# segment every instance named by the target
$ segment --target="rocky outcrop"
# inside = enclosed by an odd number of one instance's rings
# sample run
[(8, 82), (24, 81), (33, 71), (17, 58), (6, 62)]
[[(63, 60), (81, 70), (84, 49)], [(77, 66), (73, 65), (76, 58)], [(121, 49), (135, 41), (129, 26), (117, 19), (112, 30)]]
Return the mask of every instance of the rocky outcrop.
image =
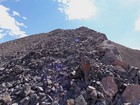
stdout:
[[(139, 89), (140, 81), (140, 69), (132, 66), (124, 61), (121, 56), (118, 49), (107, 39), (105, 35), (90, 29), (83, 27), (77, 29), (71, 30), (56, 30), (46, 34), (41, 35), (39, 39), (37, 36), (32, 36), (6, 43), (8, 45), (13, 48), (12, 50), (3, 44), (0, 47), (7, 48), (7, 50), (0, 51), (1, 58), (0, 69), (0, 104), (3, 105), (122, 105), (127, 103), (139, 105), (140, 103)], [(15, 46), (11, 46), (12, 43), (15, 43)], [(24, 44), (20, 45), (21, 42), (24, 42)], [(20, 47), (19, 49), (18, 44)]]

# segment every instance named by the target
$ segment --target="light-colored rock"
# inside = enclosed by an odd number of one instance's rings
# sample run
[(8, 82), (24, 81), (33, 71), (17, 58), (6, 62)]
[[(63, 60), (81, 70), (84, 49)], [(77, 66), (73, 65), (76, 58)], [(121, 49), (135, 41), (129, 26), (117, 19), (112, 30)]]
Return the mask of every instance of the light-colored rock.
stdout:
[(8, 94), (7, 94), (3, 96), (3, 101), (6, 103), (10, 103), (8, 102), (12, 101), (11, 96)]
[(51, 85), (52, 83), (53, 82), (49, 79), (46, 80), (48, 81), (46, 81), (48, 85)]
[(75, 103), (74, 99), (68, 99), (67, 101), (67, 105), (75, 105)]
[(97, 100), (97, 91), (95, 87), (89, 86), (88, 85), (87, 91), (89, 91), (91, 93), (89, 94), (91, 98), (95, 101)]
[(11, 105), (18, 105), (18, 103), (14, 103)]

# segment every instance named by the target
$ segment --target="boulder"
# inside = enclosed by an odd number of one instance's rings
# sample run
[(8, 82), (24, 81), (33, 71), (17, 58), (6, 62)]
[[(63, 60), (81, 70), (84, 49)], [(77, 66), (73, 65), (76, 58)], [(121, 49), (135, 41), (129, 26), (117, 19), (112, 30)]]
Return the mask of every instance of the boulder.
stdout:
[(101, 82), (103, 86), (103, 88), (105, 92), (106, 96), (107, 95), (106, 99), (109, 101), (111, 101), (114, 95), (117, 93), (118, 89), (117, 85), (114, 80), (114, 77), (109, 76), (104, 78), (103, 78)]
[(127, 87), (124, 91), (122, 95), (123, 101), (125, 103), (130, 103), (136, 105), (140, 104), (140, 85), (136, 84), (135, 85), (131, 85), (127, 86)]

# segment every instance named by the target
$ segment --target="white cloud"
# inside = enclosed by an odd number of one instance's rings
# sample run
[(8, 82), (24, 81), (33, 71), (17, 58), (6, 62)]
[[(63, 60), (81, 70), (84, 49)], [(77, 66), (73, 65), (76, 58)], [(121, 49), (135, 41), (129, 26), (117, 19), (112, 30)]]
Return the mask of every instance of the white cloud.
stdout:
[(26, 20), (28, 19), (24, 16), (21, 16), (17, 11), (13, 11), (13, 14), (11, 15), (15, 16), (22, 17), (22, 19)]
[(88, 19), (95, 16), (96, 14), (96, 7), (93, 1), (94, 0), (57, 0), (57, 1), (60, 5), (60, 7), (58, 8), (63, 14), (64, 12), (68, 20), (79, 19)]
[(27, 20), (27, 18), (25, 16), (21, 17), (25, 20)]
[(135, 22), (135, 26), (134, 30), (136, 31), (140, 31), (140, 14)]
[(6, 35), (4, 34), (13, 36), (18, 37), (22, 37), (27, 36), (26, 32), (22, 31), (21, 28), (22, 27), (26, 27), (24, 24), (19, 22), (13, 17), (8, 13), (9, 10), (10, 9), (2, 5), (0, 5), (0, 29), (4, 30), (5, 31), (0, 33), (2, 37), (3, 36)]
[(3, 32), (5, 31), (0, 29), (0, 39), (4, 37), (5, 35)]
[(16, 25), (19, 26), (26, 28), (28, 27), (23, 23), (17, 22), (16, 20)]
[(0, 39), (1, 39), (6, 35), (8, 31), (4, 30), (5, 29), (0, 29)]
[(15, 16), (19, 16), (21, 15), (17, 12), (15, 11), (14, 10), (12, 15)]
[(4, 37), (4, 36), (5, 35), (0, 33), (0, 39)]

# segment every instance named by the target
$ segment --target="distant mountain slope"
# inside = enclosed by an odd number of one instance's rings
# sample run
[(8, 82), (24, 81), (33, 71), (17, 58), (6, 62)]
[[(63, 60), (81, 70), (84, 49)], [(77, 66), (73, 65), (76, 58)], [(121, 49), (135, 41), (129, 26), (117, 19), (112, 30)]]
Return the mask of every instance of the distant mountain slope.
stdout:
[[(75, 34), (75, 29), (66, 30), (58, 29), (55, 30), (48, 33), (42, 33), (34, 35), (33, 35), (23, 38), (11, 41), (1, 44), (0, 45), (0, 61), (3, 61), (14, 58), (15, 56), (20, 57), (18, 56), (24, 55), (28, 52), (39, 47), (40, 43), (42, 43), (41, 45), (43, 48), (43, 44), (47, 43), (51, 40), (52, 40), (56, 37), (58, 37), (58, 35), (68, 37), (66, 36), (68, 35)], [(118, 44), (114, 42), (113, 43), (115, 46), (119, 51), (121, 56), (125, 62), (134, 66), (140, 67), (140, 51), (138, 50), (131, 49), (122, 45)], [(105, 35), (89, 29), (85, 27), (81, 27), (77, 29), (76, 30), (79, 30), (79, 32), (82, 32), (83, 30), (84, 34), (86, 29), (87, 33), (93, 34), (94, 31), (94, 34), (98, 36), (102, 35), (106, 36)], [(90, 33), (91, 31), (92, 33)], [(78, 34), (80, 33), (76, 33)], [(66, 35), (64, 34), (68, 34)]]
[(139, 50), (135, 50), (124, 46), (116, 43), (113, 43), (118, 50), (119, 50), (120, 54), (124, 61), (128, 63), (129, 64), (134, 65), (132, 66), (136, 66), (140, 68), (140, 51)]

